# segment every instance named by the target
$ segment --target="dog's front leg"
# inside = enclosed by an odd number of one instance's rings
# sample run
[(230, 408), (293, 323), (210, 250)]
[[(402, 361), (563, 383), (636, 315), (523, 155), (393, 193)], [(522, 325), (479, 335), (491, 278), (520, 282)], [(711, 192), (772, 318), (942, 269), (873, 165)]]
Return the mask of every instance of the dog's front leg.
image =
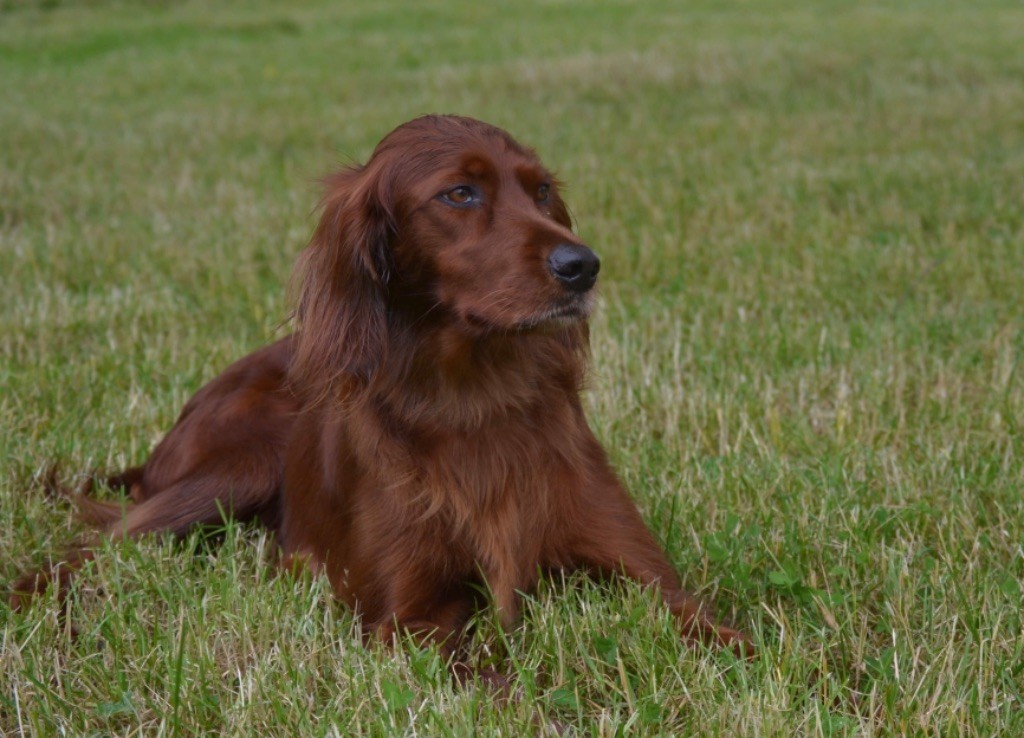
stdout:
[(453, 677), (460, 683), (465, 684), (477, 680), (487, 688), (501, 695), (507, 696), (511, 688), (507, 676), (490, 668), (474, 666), (465, 660), (464, 643), (467, 623), (478, 604), (479, 597), (467, 588), (447, 592), (447, 596), (433, 596), (430, 602), (419, 602), (405, 601), (388, 615), (366, 624), (365, 629), (366, 635), (390, 645), (397, 645), (402, 637), (408, 637), (422, 647), (436, 647), (448, 666)]
[(589, 474), (571, 512), (571, 529), (569, 559), (573, 565), (603, 574), (623, 575), (644, 585), (656, 587), (664, 601), (678, 621), (684, 639), (731, 648), (739, 655), (751, 656), (754, 651), (750, 638), (741, 631), (715, 622), (706, 606), (683, 589), (678, 576), (642, 519), (634, 503), (609, 466), (601, 449), (596, 447)]

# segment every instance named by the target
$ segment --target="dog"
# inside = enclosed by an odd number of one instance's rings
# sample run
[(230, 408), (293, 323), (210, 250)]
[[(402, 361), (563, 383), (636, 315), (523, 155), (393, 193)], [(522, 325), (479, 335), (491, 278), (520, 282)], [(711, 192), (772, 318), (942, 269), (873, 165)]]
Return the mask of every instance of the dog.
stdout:
[[(499, 128), (462, 116), (424, 116), (401, 125), (381, 140), (367, 163), (327, 177), (319, 225), (299, 260), (295, 333), (242, 359), (198, 391), (145, 463), (104, 480), (105, 486), (129, 492), (127, 506), (79, 495), (80, 510), (109, 538), (166, 532), (182, 537), (197, 526), (258, 518), (275, 533), (286, 569), (304, 568), (328, 578), (337, 597), (356, 609), (366, 633), (387, 640), (406, 634), (454, 654), (468, 622), (486, 596), (504, 628), (517, 621), (519, 592), (530, 591), (543, 571), (583, 569), (601, 575), (617, 574), (657, 589), (686, 639), (753, 654), (746, 634), (715, 622), (701, 603), (686, 591), (618, 479), (586, 420), (580, 398), (588, 351), (588, 318), (593, 310), (600, 259), (575, 233), (557, 181), (534, 153)], [(65, 591), (76, 568), (92, 555), (90, 544), (14, 583), (11, 604), (17, 609), (52, 583)]]

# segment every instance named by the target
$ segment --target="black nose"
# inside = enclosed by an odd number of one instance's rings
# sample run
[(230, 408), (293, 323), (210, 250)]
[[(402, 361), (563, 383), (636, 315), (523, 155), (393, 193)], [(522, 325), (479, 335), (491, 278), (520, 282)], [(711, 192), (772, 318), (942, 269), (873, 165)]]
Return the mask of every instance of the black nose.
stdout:
[(600, 267), (600, 261), (596, 254), (586, 246), (571, 244), (561, 244), (555, 247), (548, 258), (548, 265), (554, 277), (568, 289), (574, 292), (585, 292), (594, 286)]

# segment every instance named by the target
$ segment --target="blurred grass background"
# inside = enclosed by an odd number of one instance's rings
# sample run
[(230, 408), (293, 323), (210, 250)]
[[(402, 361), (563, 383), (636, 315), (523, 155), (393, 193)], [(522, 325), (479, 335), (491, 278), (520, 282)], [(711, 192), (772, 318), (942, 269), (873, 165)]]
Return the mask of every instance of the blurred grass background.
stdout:
[(432, 653), (401, 655), (361, 647), (349, 613), (331, 604), (322, 584), (275, 579), (264, 572), (272, 543), (256, 531), (229, 528), (223, 548), (148, 542), (104, 551), (73, 604), (74, 637), (50, 601), (17, 616), (0, 604), (0, 733), (35, 735), (406, 735), (535, 734), (561, 727), (582, 735), (1014, 735), (1024, 733), (1022, 380), (1019, 365), (1024, 337), (1024, 8), (1018, 2), (523, 2), (510, 5), (465, 2), (0, 2), (0, 582), (59, 548), (74, 535), (70, 510), (40, 493), (37, 475), (53, 461), (68, 475), (140, 462), (194, 390), (234, 358), (287, 330), (286, 278), (313, 225), (318, 176), (345, 162), (362, 161), (387, 131), (422, 112), (460, 112), (506, 127), (560, 173), (582, 237), (601, 254), (603, 306), (594, 323), (590, 417), (653, 528), (691, 586), (762, 643), (762, 660), (747, 665), (677, 644), (667, 620), (641, 590), (571, 581), (547, 586), (529, 600), (523, 627), (506, 636), (483, 618), (473, 655), (514, 674), (520, 699), (501, 704), (480, 690), (454, 688)]

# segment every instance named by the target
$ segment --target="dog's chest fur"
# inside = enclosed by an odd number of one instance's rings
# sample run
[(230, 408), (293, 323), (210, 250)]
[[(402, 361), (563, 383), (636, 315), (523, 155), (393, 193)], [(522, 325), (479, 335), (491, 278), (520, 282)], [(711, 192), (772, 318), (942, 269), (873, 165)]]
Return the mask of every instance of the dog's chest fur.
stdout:
[(540, 568), (553, 564), (548, 540), (564, 509), (569, 485), (560, 482), (565, 469), (576, 467), (565, 457), (577, 452), (571, 405), (567, 398), (558, 403), (519, 407), (496, 413), (467, 429), (435, 427), (421, 434), (411, 423), (403, 423), (379, 406), (363, 408), (374, 417), (364, 417), (359, 426), (375, 430), (354, 441), (364, 469), (380, 492), (376, 497), (389, 509), (390, 524), (431, 550), (436, 569), (456, 578), (483, 578), (494, 599), (501, 620), (511, 621), (516, 615), (516, 592), (533, 588)]

